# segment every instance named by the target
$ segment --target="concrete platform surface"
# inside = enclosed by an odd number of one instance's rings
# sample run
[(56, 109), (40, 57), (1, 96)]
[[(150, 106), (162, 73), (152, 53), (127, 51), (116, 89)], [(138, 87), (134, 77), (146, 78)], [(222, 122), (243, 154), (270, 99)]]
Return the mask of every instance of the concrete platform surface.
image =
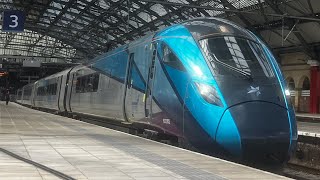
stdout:
[[(7, 106), (0, 102), (0, 148), (3, 148), (16, 154), (68, 175), (76, 179), (107, 179), (118, 180), (122, 179), (157, 180), (212, 179), (285, 179), (287, 178), (252, 168), (211, 157), (163, 144), (109, 129), (67, 118), (34, 110), (12, 103)], [(48, 172), (0, 152), (0, 179), (60, 179)]]

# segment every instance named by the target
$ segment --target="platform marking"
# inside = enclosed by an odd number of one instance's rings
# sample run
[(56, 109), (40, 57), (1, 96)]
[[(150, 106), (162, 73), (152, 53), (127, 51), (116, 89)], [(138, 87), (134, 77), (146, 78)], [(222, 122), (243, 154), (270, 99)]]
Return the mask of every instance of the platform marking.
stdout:
[(320, 138), (320, 134), (316, 133), (309, 132), (303, 131), (298, 131), (298, 135), (304, 136), (315, 137)]

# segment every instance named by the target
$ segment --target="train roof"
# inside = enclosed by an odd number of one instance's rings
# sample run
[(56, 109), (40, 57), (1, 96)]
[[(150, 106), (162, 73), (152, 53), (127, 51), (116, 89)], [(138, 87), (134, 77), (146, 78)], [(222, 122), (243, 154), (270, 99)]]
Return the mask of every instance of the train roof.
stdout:
[(73, 67), (72, 67), (59, 72), (46, 77), (42, 78), (38, 80), (33, 83), (30, 84), (34, 84), (39, 82), (39, 81), (55, 78), (61, 76), (61, 75), (66, 74), (72, 69), (79, 66), (83, 66), (82, 65), (78, 65)]
[(223, 36), (228, 35), (244, 37), (251, 40), (256, 41), (256, 39), (253, 34), (252, 34), (247, 30), (239, 25), (232, 22), (224, 19), (211, 17), (212, 18), (197, 18), (185, 21), (162, 29), (155, 32), (150, 33), (145, 36), (138, 39), (127, 44), (121, 46), (111, 51), (102, 54), (93, 59), (89, 63), (89, 65), (108, 56), (119, 53), (119, 52), (124, 51), (128, 48), (136, 46), (140, 44), (145, 44), (151, 42), (154, 36), (164, 31), (169, 30), (174, 27), (178, 25), (184, 26), (192, 35), (194, 39), (199, 40), (207, 37), (218, 36)]
[(241, 36), (255, 41), (255, 37), (247, 30), (239, 25), (227, 20), (219, 18), (196, 18), (198, 19), (193, 19), (188, 21), (182, 22), (181, 25), (185, 26), (191, 33), (196, 40), (198, 40), (209, 37), (220, 36), (230, 35), (233, 36)]

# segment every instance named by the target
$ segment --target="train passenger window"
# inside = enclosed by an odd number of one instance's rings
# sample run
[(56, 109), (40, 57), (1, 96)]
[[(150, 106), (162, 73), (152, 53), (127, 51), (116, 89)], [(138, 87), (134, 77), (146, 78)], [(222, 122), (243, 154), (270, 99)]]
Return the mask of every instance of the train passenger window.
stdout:
[(52, 85), (48, 85), (47, 88), (47, 95), (51, 95), (52, 93)]
[(48, 90), (49, 88), (48, 95), (56, 95), (57, 87), (57, 83), (52, 84), (48, 85)]
[(86, 92), (87, 76), (80, 76), (82, 77), (78, 77), (77, 80), (76, 92), (79, 93), (84, 93)]
[(31, 91), (32, 91), (31, 87), (25, 87), (24, 90), (24, 95), (23, 99), (25, 100), (29, 100), (31, 95)]
[(56, 95), (57, 87), (57, 83), (53, 83), (55, 84), (50, 84), (45, 86), (41, 86), (37, 88), (37, 96), (41, 96), (52, 95)]
[(57, 85), (57, 83), (54, 83), (52, 87), (52, 95), (56, 95)]
[(77, 78), (76, 83), (76, 93), (80, 93), (81, 91), (81, 87), (80, 89), (81, 85), (80, 82), (81, 84), (80, 79), (81, 78)]
[(47, 86), (47, 95), (51, 95), (52, 93), (52, 85), (51, 84)]
[(99, 78), (99, 73), (93, 73), (95, 74), (91, 74), (83, 76), (77, 78), (76, 89), (76, 93), (96, 92), (97, 92), (98, 88)]
[(55, 84), (51, 84), (51, 90), (50, 95), (54, 95), (55, 91), (54, 87), (55, 89)]
[(42, 87), (38, 87), (37, 94), (39, 96), (44, 96), (45, 94), (45, 89), (43, 85)]
[(99, 74), (97, 73), (93, 74), (92, 75), (91, 81), (92, 85), (92, 92), (97, 92), (98, 88), (99, 80)]
[(176, 56), (169, 48), (167, 45), (163, 45), (163, 62), (168, 65), (176, 69), (183, 71), (185, 71), (185, 69), (182, 63), (181, 62)]

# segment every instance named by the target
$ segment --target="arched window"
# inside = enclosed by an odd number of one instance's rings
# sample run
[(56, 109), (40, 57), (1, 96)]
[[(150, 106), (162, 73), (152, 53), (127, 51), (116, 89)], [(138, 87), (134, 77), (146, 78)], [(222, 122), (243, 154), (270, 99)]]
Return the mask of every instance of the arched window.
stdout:
[(289, 90), (295, 90), (295, 83), (293, 79), (294, 78), (288, 78), (287, 81)]
[(310, 82), (308, 77), (305, 77), (303, 81), (302, 90), (310, 90)]

